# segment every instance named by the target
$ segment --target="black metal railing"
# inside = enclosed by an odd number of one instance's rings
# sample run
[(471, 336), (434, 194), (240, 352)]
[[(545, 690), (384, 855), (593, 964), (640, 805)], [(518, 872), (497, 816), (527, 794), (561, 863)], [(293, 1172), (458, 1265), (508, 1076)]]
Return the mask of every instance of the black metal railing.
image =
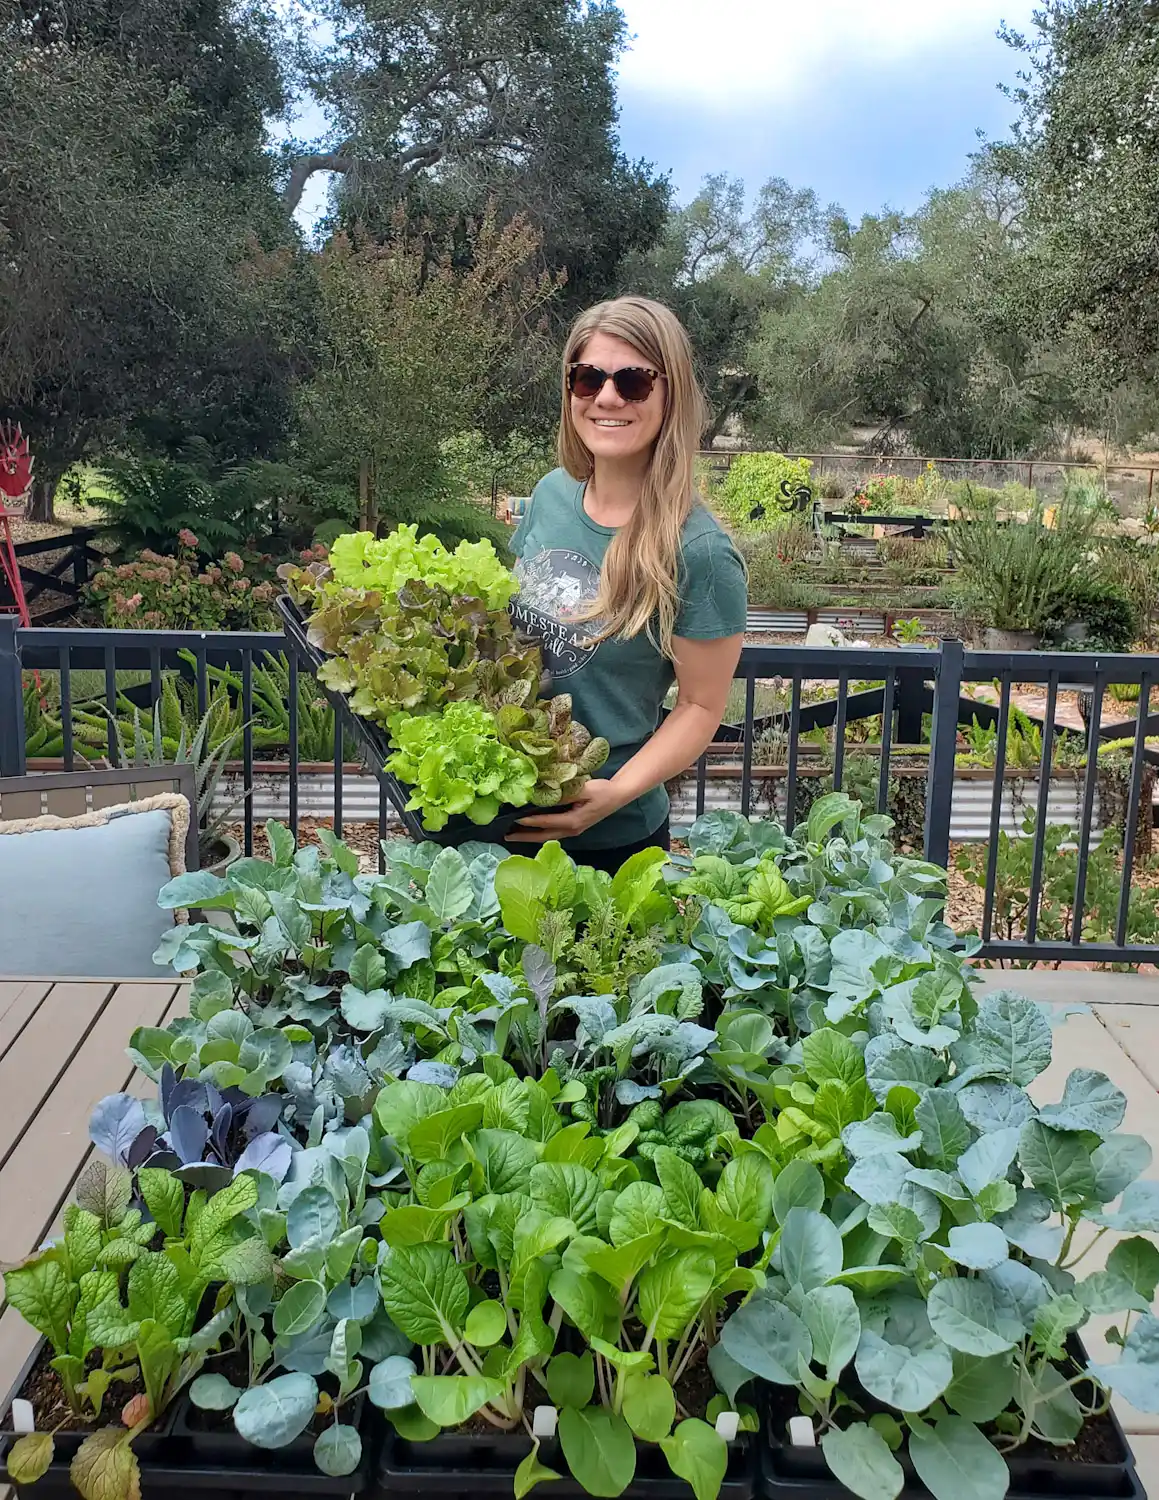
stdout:
[[(982, 956), (996, 961), (1057, 963), (1070, 960), (1159, 965), (1159, 921), (1139, 935), (1133, 931), (1132, 891), (1140, 859), (1135, 830), (1150, 826), (1150, 807), (1143, 804), (1159, 760), (1145, 736), (1159, 733), (1159, 714), (1149, 713), (1151, 690), (1159, 685), (1159, 656), (974, 652), (948, 639), (933, 648), (745, 646), (737, 670), (744, 703), (733, 728), (689, 770), (691, 811), (704, 812), (711, 778), (729, 778), (741, 813), (754, 813), (760, 791), (774, 781), (783, 797), (781, 818), (792, 829), (803, 785), (846, 787), (852, 756), (877, 758), (872, 792), (858, 792), (879, 811), (891, 811), (899, 763), (924, 800), (922, 843), (926, 857), (941, 866), (950, 863), (960, 726), (991, 730), (992, 768), (972, 773), (990, 781), (987, 837), (977, 850)], [(41, 678), (58, 693), (63, 767), (71, 770), (84, 750), (72, 734), (72, 716), (83, 694), (115, 716), (125, 691), (125, 674), (137, 674), (128, 690), (146, 706), (160, 694), (165, 673), (180, 672), (199, 718), (208, 706), (216, 669), (229, 668), (242, 730), (237, 781), (245, 851), (254, 850), (256, 762), (253, 729), (254, 675), (269, 656), (288, 659), (283, 814), (297, 835), (300, 822), (302, 778), (298, 687), (311, 671), (283, 634), (19, 628), (14, 620), (0, 618), (0, 775), (21, 775), (26, 769), (24, 698)], [(341, 698), (319, 687), (337, 714), (325, 809), (340, 837), (345, 830), (351, 746), (368, 744), (361, 723)], [(1100, 787), (1099, 743), (1119, 739), (1131, 742), (1119, 758), (1123, 852), (1120, 860), (1100, 849), (1094, 810)], [(1025, 900), (1011, 913), (1009, 778), (1020, 773), (1030, 786), (1023, 806), (1032, 829), (1018, 846), (1025, 862)], [(1061, 764), (1075, 787), (1073, 832), (1062, 847), (1048, 824), (1049, 798)], [(381, 773), (381, 759), (364, 748), (360, 758), (378, 780), (371, 818), (384, 838), (395, 818), (396, 789)], [(1138, 689), (1139, 716), (1103, 714), (1112, 688)], [(1086, 694), (1086, 728), (1065, 722), (1059, 694)], [(1010, 734), (1014, 721), (1031, 724), (1033, 740), (1019, 739), (1018, 767), (1010, 765)], [(367, 807), (365, 782), (359, 781), (359, 806)], [(825, 761), (818, 761), (817, 738), (825, 738)], [(1057, 891), (1068, 893), (1061, 920)]]

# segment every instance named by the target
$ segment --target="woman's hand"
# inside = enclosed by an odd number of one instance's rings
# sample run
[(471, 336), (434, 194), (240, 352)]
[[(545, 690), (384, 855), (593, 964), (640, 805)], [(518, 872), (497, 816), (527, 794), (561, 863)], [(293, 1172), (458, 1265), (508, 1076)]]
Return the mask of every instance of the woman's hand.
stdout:
[(542, 843), (552, 839), (561, 840), (577, 836), (624, 805), (624, 798), (611, 779), (590, 779), (565, 807), (540, 812), (521, 819), (505, 837), (505, 842), (527, 842)]

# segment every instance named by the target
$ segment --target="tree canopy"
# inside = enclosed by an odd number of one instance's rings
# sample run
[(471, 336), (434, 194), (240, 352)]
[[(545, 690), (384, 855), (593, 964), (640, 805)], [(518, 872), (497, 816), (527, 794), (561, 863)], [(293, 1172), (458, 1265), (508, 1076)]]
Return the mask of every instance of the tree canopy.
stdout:
[[(1045, 0), (1030, 33), (1007, 35), (1023, 70), (1013, 93), (1022, 113), (1009, 139), (984, 146), (965, 181), (933, 191), (917, 209), (849, 216), (777, 175), (754, 189), (720, 171), (679, 204), (662, 167), (628, 159), (620, 145), (615, 72), (627, 35), (617, 0), (317, 0), (300, 29), (254, 0), (0, 0), (0, 414), (22, 420), (36, 447), (45, 493), (70, 461), (91, 454), (168, 456), (194, 465), (213, 483), (240, 470), (279, 485), (298, 510), (325, 490), (328, 510), (414, 516), (421, 505), (449, 507), (486, 464), (544, 452), (556, 417), (558, 342), (578, 309), (621, 291), (666, 300), (688, 326), (713, 413), (705, 442), (725, 432), (789, 448), (816, 447), (868, 424), (875, 446), (997, 456), (1041, 451), (1086, 428), (1119, 442), (1155, 427), (1159, 347), (1159, 0)], [(307, 239), (294, 220), (305, 187), (318, 172), (332, 173), (328, 212)], [(321, 107), (326, 126), (316, 140), (285, 137), (304, 98)]]
[(1118, 378), (1154, 369), (1159, 350), (1159, 66), (1159, 5), (1153, 0), (1045, 0), (1029, 34), (1006, 33), (1024, 65), (1014, 96), (1021, 106), (1021, 118), (1010, 141), (992, 147), (993, 164), (1016, 185), (1024, 200), (1025, 294), (1021, 310), (1049, 334), (1082, 337)]
[(224, 0), (150, 0), (131, 7), (105, 0), (17, 5), (0, 28), (7, 61), (0, 85), (0, 407), (23, 421), (37, 443), (42, 474), (52, 475), (93, 443), (149, 434), (155, 444), (198, 436), (225, 453), (262, 451), (278, 439), (288, 415), (288, 361), (273, 335), (263, 290), (289, 274), (268, 255), (295, 247), (278, 202), (263, 122), (284, 98), (277, 58), (260, 15), (232, 9)]

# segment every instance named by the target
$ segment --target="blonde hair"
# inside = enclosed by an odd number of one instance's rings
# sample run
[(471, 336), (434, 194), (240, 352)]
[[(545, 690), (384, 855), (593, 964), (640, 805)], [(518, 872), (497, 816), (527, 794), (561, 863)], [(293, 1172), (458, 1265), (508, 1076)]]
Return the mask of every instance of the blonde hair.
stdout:
[(633, 637), (646, 630), (667, 658), (673, 655), (672, 640), (680, 604), (678, 578), (682, 531), (694, 504), (693, 466), (701, 434), (707, 425), (708, 409), (694, 372), (690, 341), (677, 316), (663, 304), (639, 297), (623, 297), (597, 305), (581, 315), (571, 329), (564, 351), (558, 454), (560, 464), (575, 480), (587, 480), (594, 470), (593, 455), (578, 434), (572, 419), (566, 368), (581, 357), (585, 345), (597, 332), (613, 336), (629, 344), (666, 377), (665, 411), (635, 512), (612, 540), (604, 558), (598, 595), (582, 617), (600, 621), (600, 632), (591, 643), (614, 636)]

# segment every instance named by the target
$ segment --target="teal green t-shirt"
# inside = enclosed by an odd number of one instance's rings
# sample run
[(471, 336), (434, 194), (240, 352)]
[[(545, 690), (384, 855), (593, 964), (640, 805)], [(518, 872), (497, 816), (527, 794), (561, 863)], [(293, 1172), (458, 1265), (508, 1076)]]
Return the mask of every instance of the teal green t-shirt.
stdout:
[[(592, 521), (583, 508), (584, 485), (559, 468), (540, 480), (512, 541), (520, 590), (510, 605), (514, 623), (538, 642), (555, 692), (571, 694), (574, 717), (611, 745), (610, 756), (600, 775), (610, 778), (637, 752), (657, 728), (662, 703), (674, 679), (673, 665), (646, 634), (588, 644), (596, 631), (592, 622), (573, 618), (597, 593), (603, 558), (617, 530)], [(695, 507), (684, 527), (678, 581), (681, 601), (675, 636), (707, 641), (739, 634), (746, 628), (747, 590), (743, 564), (727, 535), (704, 507)], [(668, 794), (662, 784), (565, 844), (575, 850), (612, 848), (645, 839), (660, 827), (668, 813)]]

